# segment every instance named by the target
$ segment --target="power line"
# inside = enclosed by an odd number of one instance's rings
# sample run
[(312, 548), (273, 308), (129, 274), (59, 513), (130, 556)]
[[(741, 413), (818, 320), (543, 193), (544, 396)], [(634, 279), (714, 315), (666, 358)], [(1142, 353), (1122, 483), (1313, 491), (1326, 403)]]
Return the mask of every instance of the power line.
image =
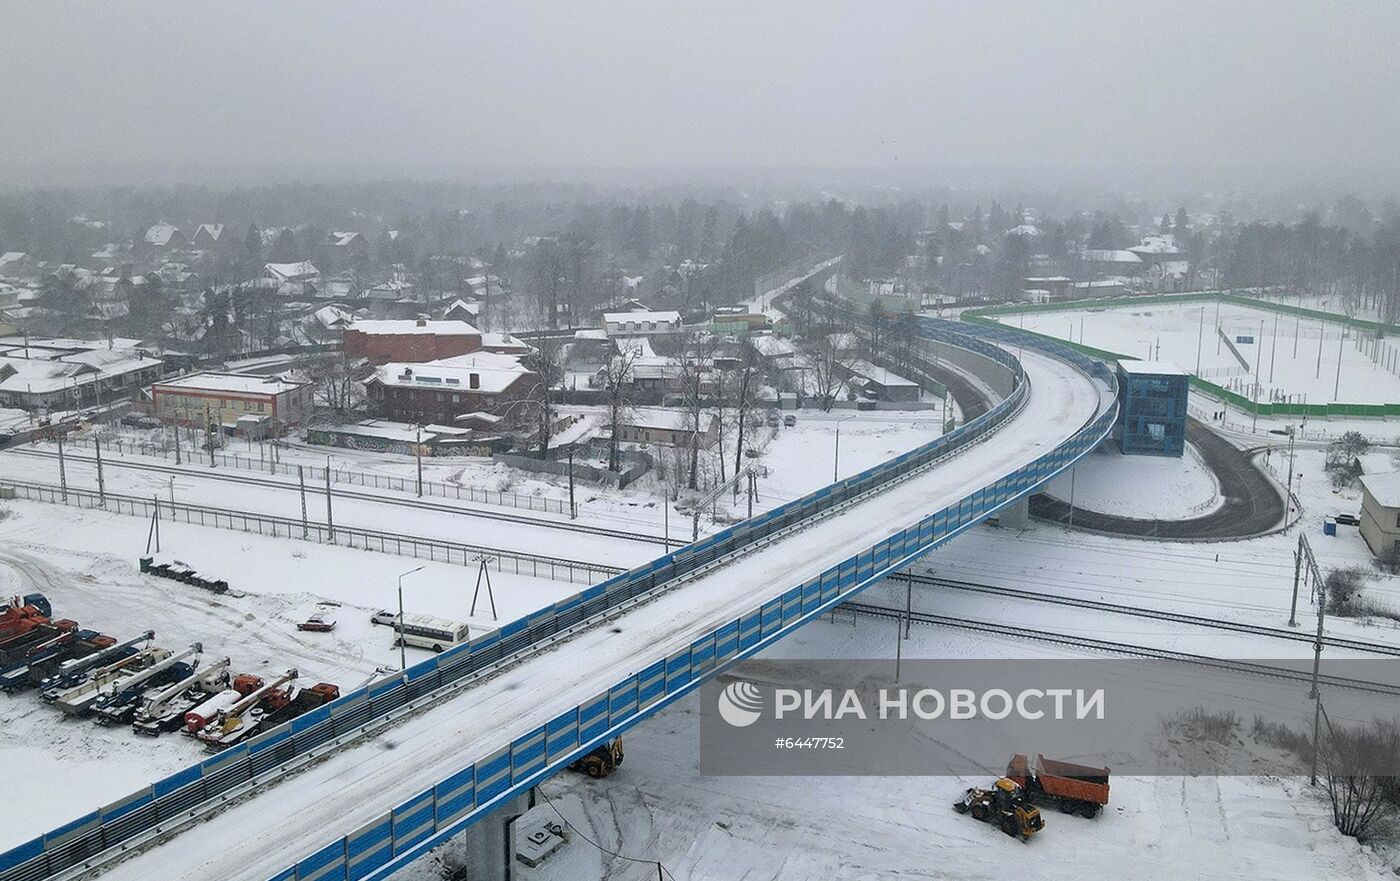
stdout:
[(648, 865), (654, 865), (666, 877), (674, 879), (674, 875), (670, 870), (666, 869), (660, 860), (646, 859), (631, 857), (609, 849), (600, 844), (587, 836), (564, 815), (542, 787), (537, 787), (536, 791), (543, 796), (553, 811), (557, 814), (564, 824), (580, 838), (601, 852), (614, 858), (630, 862)]

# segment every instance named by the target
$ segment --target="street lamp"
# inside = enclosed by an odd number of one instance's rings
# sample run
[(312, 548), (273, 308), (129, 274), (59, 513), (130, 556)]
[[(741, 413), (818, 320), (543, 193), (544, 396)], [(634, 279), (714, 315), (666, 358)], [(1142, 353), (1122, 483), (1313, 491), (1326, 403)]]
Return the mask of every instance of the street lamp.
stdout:
[(854, 416), (849, 416), (837, 421), (835, 433), (835, 437), (833, 463), (833, 483), (839, 482), (839, 452), (840, 432), (841, 424), (845, 421), (855, 418)]
[(398, 641), (401, 659), (401, 671), (406, 671), (406, 656), (404, 636), (404, 612), (402, 584), (404, 578), (421, 570), (425, 567), (421, 565), (415, 568), (403, 573), (398, 576), (398, 604), (399, 608), (398, 621)]

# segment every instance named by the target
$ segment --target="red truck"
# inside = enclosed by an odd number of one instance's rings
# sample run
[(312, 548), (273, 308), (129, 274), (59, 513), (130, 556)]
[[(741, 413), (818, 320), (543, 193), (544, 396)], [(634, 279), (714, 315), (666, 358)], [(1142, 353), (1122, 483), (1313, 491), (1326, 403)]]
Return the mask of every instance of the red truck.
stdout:
[(1017, 754), (1009, 761), (1005, 776), (1021, 786), (1029, 800), (1034, 803), (1055, 808), (1065, 813), (1077, 813), (1086, 818), (1094, 818), (1108, 802), (1110, 769), (1087, 766), (1046, 758), (1038, 753), (1034, 773), (1030, 769), (1026, 755)]

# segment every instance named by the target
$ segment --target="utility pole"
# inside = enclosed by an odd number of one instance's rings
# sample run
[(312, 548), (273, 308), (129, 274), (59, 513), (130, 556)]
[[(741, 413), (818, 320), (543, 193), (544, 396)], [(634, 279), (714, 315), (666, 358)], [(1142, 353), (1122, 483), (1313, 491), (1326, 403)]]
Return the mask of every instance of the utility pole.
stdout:
[(398, 576), (398, 602), (399, 606), (398, 623), (398, 645), (400, 649), (401, 663), (401, 672), (406, 670), (406, 656), (404, 634), (404, 618), (403, 591), (402, 584), (405, 577), (425, 568), (421, 565)]
[(175, 457), (177, 466), (182, 464), (181, 457), (180, 428), (179, 430), (178, 422), (174, 424), (175, 444)]
[(1300, 333), (1301, 319), (1301, 313), (1295, 316), (1295, 343), (1293, 351), (1293, 358), (1296, 360), (1298, 353), (1298, 346)]
[(416, 427), (417, 434), (415, 446), (416, 464), (416, 495), (421, 498), (423, 493), (422, 452), (422, 428), (421, 424)]
[(1320, 377), (1320, 372), (1325, 336), (1326, 323), (1323, 320), (1320, 324), (1320, 331), (1318, 353), (1315, 375), (1315, 379)]
[(1262, 319), (1259, 334), (1256, 338), (1256, 361), (1254, 381), (1253, 405), (1252, 409), (1253, 413), (1252, 431), (1257, 431), (1258, 409), (1259, 411), (1260, 372), (1262, 353), (1262, 338), (1264, 326)]
[(1295, 560), (1295, 572), (1289, 621), (1287, 626), (1294, 627), (1299, 626), (1296, 617), (1296, 610), (1299, 586), (1302, 573), (1303, 551), (1303, 537), (1300, 533), (1299, 546), (1294, 552)]
[(1278, 334), (1278, 325), (1279, 317), (1276, 312), (1273, 334), (1271, 338), (1271, 357), (1270, 382), (1272, 385), (1274, 378), (1274, 371), (1276, 360), (1276, 350)]
[(1224, 337), (1224, 333), (1220, 326), (1220, 300), (1217, 293), (1215, 322), (1217, 334), (1217, 355), (1220, 355), (1221, 347)]
[(66, 463), (64, 453), (64, 439), (65, 433), (61, 431), (58, 434), (58, 440), (60, 483), (63, 502), (66, 504), (68, 500), (66, 477)]
[(576, 519), (577, 511), (575, 501), (574, 462), (574, 447), (570, 445), (568, 451), (568, 469), (569, 489), (570, 519)]
[(303, 466), (299, 464), (297, 468), (303, 530), (303, 539), (309, 538), (309, 529), (306, 491)]
[(94, 432), (94, 445), (96, 464), (97, 483), (99, 498), (99, 504), (105, 508), (105, 487), (100, 444), (100, 439)]
[(1196, 375), (1199, 377), (1201, 373), (1201, 362), (1203, 341), (1204, 325), (1204, 319), (1205, 307), (1202, 305), (1201, 312), (1200, 326), (1198, 332), (1198, 343), (1196, 367)]
[(209, 460), (211, 469), (215, 467), (213, 432), (213, 423), (210, 416), (210, 408), (206, 402), (206, 436), (209, 453)]
[(1345, 336), (1346, 329), (1344, 324), (1339, 341), (1338, 356), (1336, 374), (1336, 380), (1334, 384), (1334, 393), (1333, 400), (1336, 401), (1339, 395), (1340, 374), (1344, 344), (1343, 343)]
[(331, 541), (334, 541), (334, 532), (332, 502), (331, 481), (330, 457), (327, 455), (327, 464), (325, 472), (326, 500), (326, 506), (328, 537)]

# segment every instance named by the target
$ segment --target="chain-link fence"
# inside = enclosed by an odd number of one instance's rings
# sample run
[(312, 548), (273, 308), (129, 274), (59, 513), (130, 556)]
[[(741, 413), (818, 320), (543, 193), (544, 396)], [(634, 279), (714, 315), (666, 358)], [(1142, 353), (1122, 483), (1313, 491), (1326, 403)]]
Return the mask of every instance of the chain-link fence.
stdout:
[(13, 489), (18, 498), (151, 518), (158, 509), (162, 520), (247, 532), (277, 538), (291, 538), (460, 565), (475, 565), (484, 559), (494, 571), (587, 584), (596, 584), (620, 573), (621, 569), (592, 563), (465, 544), (443, 540), (337, 524), (333, 525), (257, 513), (171, 502), (154, 497), (148, 499), (121, 494), (5, 479), (0, 481), (0, 487)]
[[(422, 496), (450, 499), (564, 515), (570, 514), (568, 501), (444, 482), (423, 480)], [(300, 467), (308, 483), (324, 483), (327, 469), (323, 466), (301, 465), (274, 460), (265, 455), (258, 457), (217, 450), (213, 454), (214, 466), (277, 475), (297, 476)], [(339, 467), (330, 467), (332, 483), (370, 487), (417, 494), (417, 478), (405, 478)], [(175, 462), (177, 457), (173, 446), (122, 437), (102, 441), (103, 452), (123, 456), (145, 456)], [(178, 458), (183, 465), (209, 467), (210, 457), (208, 450), (192, 450), (184, 446)], [(70, 436), (66, 443), (78, 449), (92, 449), (92, 438), (77, 438)]]

